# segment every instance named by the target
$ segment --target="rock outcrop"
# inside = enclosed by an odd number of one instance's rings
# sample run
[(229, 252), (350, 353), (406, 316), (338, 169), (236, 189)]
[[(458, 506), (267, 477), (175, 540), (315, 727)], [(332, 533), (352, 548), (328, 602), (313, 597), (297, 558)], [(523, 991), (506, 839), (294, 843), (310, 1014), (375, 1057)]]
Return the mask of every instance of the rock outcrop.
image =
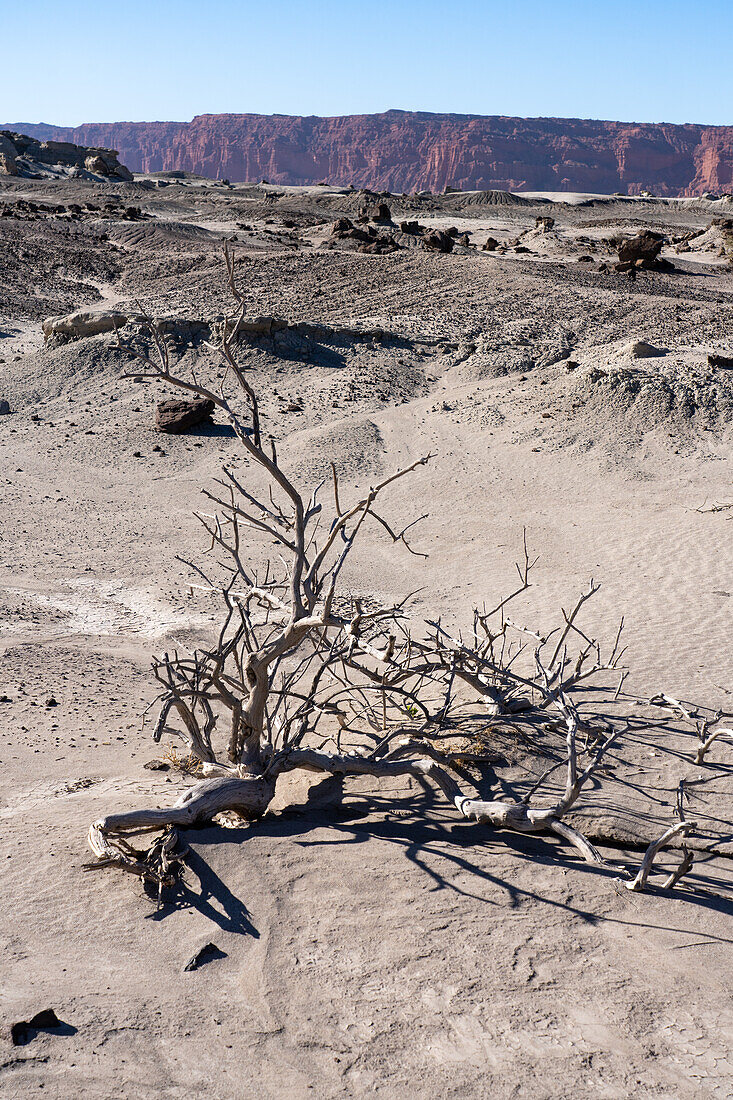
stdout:
[(113, 332), (127, 324), (127, 315), (115, 311), (84, 309), (68, 315), (49, 318), (43, 321), (42, 329), (46, 340), (56, 337), (67, 339), (79, 339), (104, 333)]
[(44, 124), (11, 124), (42, 140), (71, 141), (87, 146), (109, 146), (120, 150), (123, 161), (136, 171), (152, 172), (180, 170), (237, 181), (266, 179), (276, 184), (314, 184), (322, 181), (371, 189), (410, 192), (426, 189), (439, 194), (456, 188), (486, 191), (542, 190), (632, 194), (693, 195), (733, 191), (733, 126), (643, 124), (573, 119), (537, 119), (392, 111), (381, 114), (329, 118), (233, 114), (196, 116), (191, 122), (95, 123), (68, 129)]
[(132, 173), (118, 160), (117, 150), (98, 147), (85, 147), (65, 141), (43, 140), (10, 130), (0, 130), (0, 174), (19, 176), (27, 178), (59, 178), (70, 176), (93, 179), (111, 179), (121, 181), (129, 181), (133, 179)]

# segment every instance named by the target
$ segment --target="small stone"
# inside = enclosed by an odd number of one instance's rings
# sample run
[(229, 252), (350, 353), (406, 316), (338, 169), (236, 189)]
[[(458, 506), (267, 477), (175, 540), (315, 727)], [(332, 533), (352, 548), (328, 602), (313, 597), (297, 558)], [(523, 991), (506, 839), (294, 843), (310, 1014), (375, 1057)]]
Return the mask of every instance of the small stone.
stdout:
[(220, 949), (212, 942), (208, 942), (197, 951), (188, 961), (183, 968), (184, 972), (197, 970), (208, 962), (218, 959), (226, 958), (227, 954)]

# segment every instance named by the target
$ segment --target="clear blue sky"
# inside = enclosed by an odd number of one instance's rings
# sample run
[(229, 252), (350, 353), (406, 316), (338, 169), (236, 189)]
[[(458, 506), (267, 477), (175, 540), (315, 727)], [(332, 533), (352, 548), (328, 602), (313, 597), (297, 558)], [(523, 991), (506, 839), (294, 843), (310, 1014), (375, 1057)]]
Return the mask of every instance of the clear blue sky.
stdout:
[(240, 112), (331, 115), (376, 112), (392, 108), (446, 112), (733, 124), (733, 0), (385, 0), (295, 2), (291, 0), (118, 0), (0, 0), (0, 39), (3, 43), (0, 85), (0, 120), (76, 125), (86, 121), (188, 119), (199, 113)]

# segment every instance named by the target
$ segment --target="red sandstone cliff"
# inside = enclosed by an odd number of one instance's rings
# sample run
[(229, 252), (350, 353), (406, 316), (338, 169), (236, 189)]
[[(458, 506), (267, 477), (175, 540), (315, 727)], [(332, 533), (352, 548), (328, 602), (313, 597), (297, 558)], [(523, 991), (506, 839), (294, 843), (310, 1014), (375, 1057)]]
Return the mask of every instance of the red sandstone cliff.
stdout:
[(390, 111), (383, 114), (327, 118), (236, 114), (196, 116), (190, 123), (171, 122), (88, 124), (73, 128), (17, 123), (6, 125), (35, 137), (117, 149), (122, 162), (135, 171), (183, 170), (236, 181), (268, 179), (272, 183), (307, 184), (321, 181), (397, 192), (427, 189), (438, 193), (448, 185), (466, 189), (544, 190), (638, 193), (646, 189), (660, 195), (696, 195), (733, 189), (733, 127), (707, 127), (699, 125), (644, 124), (568, 119), (523, 119), (494, 116), (442, 115), (417, 112)]

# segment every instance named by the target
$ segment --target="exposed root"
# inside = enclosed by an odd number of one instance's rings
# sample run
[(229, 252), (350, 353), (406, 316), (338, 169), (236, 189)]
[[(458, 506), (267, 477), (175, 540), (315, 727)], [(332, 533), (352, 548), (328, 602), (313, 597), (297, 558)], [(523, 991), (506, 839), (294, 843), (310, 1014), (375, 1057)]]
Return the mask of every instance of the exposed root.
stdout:
[(699, 765), (703, 764), (705, 756), (713, 744), (718, 738), (733, 739), (733, 729), (720, 727), (705, 736), (707, 732), (707, 727), (704, 722), (699, 731), (700, 742), (698, 746), (695, 758), (695, 764)]
[[(680, 833), (686, 833), (695, 828), (695, 822), (681, 821), (670, 827), (656, 840), (651, 843), (648, 847), (638, 873), (632, 881), (625, 884), (627, 889), (634, 892), (641, 892), (645, 889), (657, 855), (662, 848), (672, 839)], [(685, 848), (685, 854), (679, 868), (666, 880), (664, 888), (669, 889), (692, 867), (692, 853)]]
[[(231, 811), (246, 819), (261, 817), (274, 794), (274, 781), (261, 777), (228, 776), (202, 781), (184, 793), (172, 807), (165, 809), (151, 808), (110, 815), (95, 821), (89, 829), (88, 842), (98, 861), (85, 866), (86, 870), (114, 865), (157, 884), (160, 891), (177, 880), (177, 865), (182, 862), (183, 854), (179, 848), (177, 829), (211, 822), (218, 813)], [(126, 837), (161, 830), (165, 831), (145, 853), (137, 850), (128, 843)]]
[(157, 887), (158, 906), (162, 903), (162, 889), (173, 887), (178, 880), (182, 865), (185, 861), (188, 849), (180, 840), (177, 829), (168, 826), (147, 850), (136, 849), (120, 836), (113, 843), (101, 832), (98, 821), (90, 827), (89, 842), (95, 852), (106, 852), (96, 862), (83, 865), (85, 870), (93, 870), (106, 866), (114, 865), (137, 875), (145, 882), (153, 884)]

